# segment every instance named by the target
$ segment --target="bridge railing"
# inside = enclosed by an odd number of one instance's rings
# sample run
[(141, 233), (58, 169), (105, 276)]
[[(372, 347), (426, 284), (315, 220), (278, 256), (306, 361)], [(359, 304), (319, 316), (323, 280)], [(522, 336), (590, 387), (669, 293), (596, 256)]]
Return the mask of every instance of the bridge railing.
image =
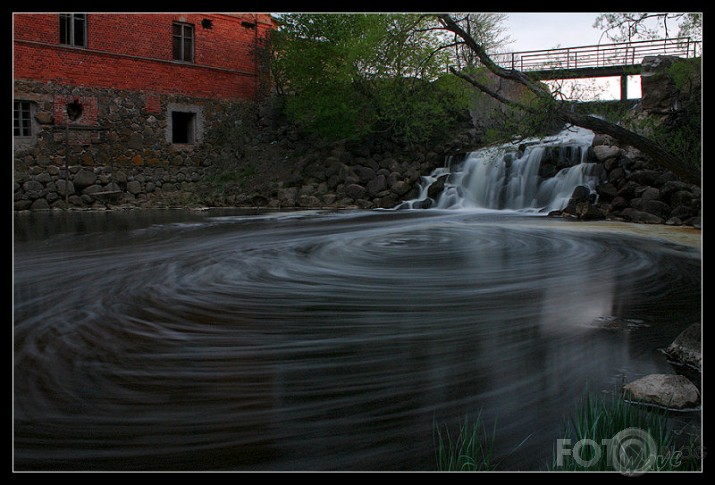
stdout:
[(583, 46), (542, 50), (524, 51), (493, 55), (492, 59), (501, 67), (523, 71), (569, 69), (594, 68), (602, 67), (638, 65), (645, 56), (666, 55), (689, 58), (700, 56), (702, 47), (700, 41), (694, 41), (686, 37), (653, 40)]

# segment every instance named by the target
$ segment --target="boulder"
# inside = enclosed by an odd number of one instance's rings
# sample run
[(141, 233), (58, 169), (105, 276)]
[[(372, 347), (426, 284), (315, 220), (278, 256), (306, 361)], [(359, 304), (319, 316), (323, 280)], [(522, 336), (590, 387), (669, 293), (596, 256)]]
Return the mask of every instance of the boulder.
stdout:
[(574, 188), (570, 198), (569, 205), (572, 201), (575, 203), (584, 202), (590, 200), (591, 190), (587, 187), (582, 185)]
[(355, 166), (353, 168), (358, 177), (360, 183), (365, 184), (374, 179), (376, 175), (375, 170), (369, 167), (363, 166)]
[(678, 191), (674, 192), (670, 195), (669, 203), (674, 207), (681, 205), (689, 206), (694, 196), (691, 191), (683, 190)]
[(81, 189), (88, 187), (96, 183), (97, 178), (93, 171), (86, 169), (81, 169), (74, 177), (72, 182), (76, 188)]
[(37, 210), (49, 210), (50, 208), (48, 201), (44, 198), (39, 198), (32, 203), (30, 207), (30, 210), (36, 211)]
[(667, 348), (665, 352), (668, 357), (679, 364), (689, 366), (702, 371), (702, 352), (701, 325), (699, 322), (691, 325), (681, 332), (671, 344)]
[(606, 184), (601, 184), (597, 186), (596, 190), (600, 198), (605, 201), (610, 201), (614, 199), (617, 195), (618, 191), (614, 185), (610, 183), (604, 183)]
[(659, 217), (664, 218), (668, 217), (671, 211), (671, 207), (663, 202), (656, 200), (644, 200), (642, 206), (642, 210), (648, 213), (653, 214)]
[(592, 146), (594, 147), (602, 145), (611, 146), (618, 144), (616, 140), (612, 137), (610, 135), (597, 133), (595, 134), (592, 142)]
[(612, 211), (622, 210), (625, 209), (629, 207), (629, 201), (623, 197), (619, 196), (616, 196), (612, 201), (610, 205)]
[(690, 408), (698, 405), (700, 401), (700, 394), (696, 386), (685, 377), (681, 375), (657, 374), (651, 374), (626, 384), (623, 389), (627, 399), (641, 403), (661, 406), (669, 408), (678, 409)]
[(430, 185), (428, 189), (428, 197), (437, 200), (444, 189), (445, 182), (446, 182), (450, 174), (445, 174), (440, 176), (437, 180)]
[(641, 197), (644, 201), (651, 200), (658, 200), (660, 195), (658, 189), (653, 187), (648, 187), (642, 192)]
[(385, 176), (381, 174), (371, 180), (367, 184), (367, 190), (370, 196), (373, 197), (377, 196), (379, 192), (381, 192), (387, 189), (387, 184)]
[(135, 195), (141, 192), (141, 184), (138, 180), (134, 180), (127, 183), (127, 191), (132, 194)]
[(411, 186), (410, 184), (404, 181), (397, 181), (392, 187), (391, 189), (396, 195), (401, 196), (405, 194), (410, 190)]
[(651, 186), (656, 185), (660, 177), (660, 173), (654, 170), (640, 170), (629, 173), (628, 179), (637, 183), (637, 184)]
[(672, 226), (679, 226), (683, 225), (683, 223), (681, 219), (677, 217), (670, 217), (670, 218), (666, 220), (665, 225)]
[(640, 211), (636, 209), (632, 208), (627, 208), (622, 211), (621, 216), (628, 220), (632, 222), (638, 223), (653, 224), (662, 224), (664, 221), (664, 219), (656, 215), (646, 212)]
[(600, 145), (593, 147), (593, 152), (598, 161), (604, 162), (606, 160), (610, 158), (615, 158), (620, 154), (621, 150), (618, 146)]
[(670, 213), (670, 218), (676, 218), (681, 220), (685, 220), (695, 216), (695, 212), (689, 207), (681, 205), (674, 208)]
[(349, 184), (345, 189), (345, 193), (348, 197), (356, 200), (362, 198), (366, 191), (365, 187), (358, 184)]
[(669, 67), (679, 59), (673, 56), (647, 56), (643, 58), (641, 66), (641, 88), (642, 94), (641, 103), (641, 108), (646, 111), (650, 111), (656, 113), (667, 113), (675, 106), (678, 96), (678, 91), (673, 78), (669, 73)]
[(305, 208), (317, 208), (322, 205), (320, 201), (317, 197), (310, 195), (300, 195), (297, 200), (297, 206)]

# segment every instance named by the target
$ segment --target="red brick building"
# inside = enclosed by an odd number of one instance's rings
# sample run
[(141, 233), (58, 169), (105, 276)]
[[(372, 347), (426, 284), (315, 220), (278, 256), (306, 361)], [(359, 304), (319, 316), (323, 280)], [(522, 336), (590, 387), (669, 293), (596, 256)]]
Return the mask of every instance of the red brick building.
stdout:
[(181, 94), (197, 98), (248, 99), (256, 95), (261, 75), (258, 51), (273, 25), (272, 18), (266, 14), (15, 14), (14, 19), (14, 79), (46, 81), (75, 86), (110, 88), (160, 94)]
[(228, 123), (239, 125), (237, 106), (257, 101), (270, 87), (265, 59), (267, 39), (276, 23), (269, 14), (240, 13), (230, 14), (170, 13), (30, 13), (13, 15), (14, 136), (15, 146), (16, 209), (93, 205), (98, 200), (93, 193), (122, 192), (129, 198), (144, 198), (161, 191), (192, 190), (185, 180), (199, 181), (216, 158), (215, 146), (203, 146), (217, 127)]

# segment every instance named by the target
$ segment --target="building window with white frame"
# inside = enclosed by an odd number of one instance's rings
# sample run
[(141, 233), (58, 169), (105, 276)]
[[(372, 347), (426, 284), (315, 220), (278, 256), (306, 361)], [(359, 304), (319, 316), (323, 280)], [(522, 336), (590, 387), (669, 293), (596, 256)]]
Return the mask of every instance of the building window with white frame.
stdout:
[(194, 25), (183, 23), (173, 23), (173, 59), (176, 60), (193, 63), (194, 61)]
[(87, 47), (87, 14), (67, 13), (61, 13), (59, 16), (59, 20), (60, 44), (77, 47)]

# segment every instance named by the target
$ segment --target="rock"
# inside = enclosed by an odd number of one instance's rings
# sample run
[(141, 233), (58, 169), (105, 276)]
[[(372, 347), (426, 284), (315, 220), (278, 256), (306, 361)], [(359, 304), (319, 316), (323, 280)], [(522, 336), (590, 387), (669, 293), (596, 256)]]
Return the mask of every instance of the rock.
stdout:
[(52, 113), (46, 112), (44, 111), (40, 111), (35, 114), (35, 120), (39, 123), (45, 125), (54, 123), (54, 117)]
[(589, 188), (581, 185), (574, 188), (569, 202), (570, 204), (572, 200), (575, 203), (589, 201), (590, 199), (591, 192)]
[(82, 194), (92, 194), (103, 191), (102, 186), (97, 184), (95, 184), (88, 187), (87, 187), (82, 190)]
[(361, 198), (365, 194), (366, 188), (358, 184), (349, 184), (345, 189), (345, 194), (350, 198), (357, 200)]
[(681, 332), (671, 344), (667, 348), (665, 352), (668, 357), (678, 363), (692, 367), (702, 371), (702, 352), (701, 325), (699, 322), (691, 325)]
[(317, 208), (322, 205), (320, 201), (317, 197), (310, 195), (303, 195), (298, 197), (297, 201), (297, 205), (301, 207), (308, 208)]
[(641, 84), (642, 96), (640, 104), (643, 110), (658, 113), (667, 113), (675, 106), (678, 95), (678, 91), (673, 78), (669, 73), (669, 69), (671, 65), (679, 59), (674, 56), (647, 56), (643, 58), (641, 66)]
[(680, 375), (658, 374), (651, 374), (626, 384), (623, 389), (625, 392), (627, 399), (642, 403), (661, 406), (676, 409), (681, 409), (693, 407), (698, 405), (700, 401), (700, 394), (696, 386), (685, 377)]
[(674, 207), (681, 205), (689, 206), (691, 202), (694, 197), (690, 191), (680, 190), (675, 192), (670, 195), (669, 203)]
[(605, 219), (606, 213), (600, 208), (592, 204), (587, 200), (586, 201), (580, 202), (575, 205), (575, 214), (579, 219), (584, 220), (598, 220)]
[(428, 197), (437, 200), (444, 189), (445, 182), (446, 182), (450, 174), (445, 174), (440, 176), (436, 181), (432, 183), (428, 189)]
[(669, 181), (664, 183), (660, 189), (661, 199), (662, 200), (667, 203), (670, 203), (670, 199), (672, 194), (678, 191), (689, 190), (689, 185), (683, 182), (677, 181)]
[(630, 206), (635, 209), (641, 211), (643, 210), (643, 206), (644, 202), (642, 198), (638, 197), (639, 198), (634, 198), (630, 200)]
[(610, 158), (615, 158), (620, 154), (621, 150), (618, 146), (599, 145), (593, 147), (594, 154), (599, 161), (603, 162)]
[(135, 195), (139, 193), (141, 193), (141, 183), (138, 181), (134, 180), (127, 183), (127, 191), (132, 194)]
[(32, 201), (25, 199), (21, 199), (23, 200), (18, 200), (14, 202), (14, 210), (20, 211), (21, 210), (29, 210), (32, 204)]
[(667, 219), (665, 223), (666, 225), (673, 226), (679, 226), (683, 225), (682, 221), (680, 218), (676, 217), (672, 217), (668, 219)]
[(619, 196), (616, 196), (612, 201), (610, 205), (611, 205), (611, 210), (621, 210), (625, 209), (629, 207), (629, 201), (623, 197)]
[(127, 146), (132, 149), (138, 150), (143, 147), (144, 137), (139, 133), (132, 133), (129, 137), (127, 142)]
[(616, 183), (625, 177), (625, 173), (624, 169), (620, 167), (616, 167), (609, 173), (608, 178), (608, 182), (612, 183)]
[(670, 218), (676, 218), (681, 220), (685, 220), (695, 216), (695, 212), (689, 207), (681, 205), (674, 208), (670, 213)]
[(618, 195), (625, 198), (629, 200), (635, 197), (635, 192), (638, 187), (637, 183), (630, 181), (628, 181), (620, 187), (619, 186)]
[(600, 198), (606, 201), (610, 201), (614, 199), (617, 195), (617, 188), (613, 184), (609, 183), (604, 183), (606, 184), (601, 184), (596, 187), (596, 190)]
[(357, 175), (360, 183), (365, 184), (375, 178), (376, 174), (372, 168), (364, 166), (355, 166), (353, 169)]
[(633, 208), (627, 208), (622, 211), (621, 215), (626, 219), (632, 222), (650, 224), (661, 224), (665, 221), (662, 218), (655, 215), (647, 212), (639, 211)]
[(410, 190), (411, 186), (410, 184), (404, 181), (397, 181), (392, 187), (391, 189), (396, 195), (401, 196), (405, 194)]
[(93, 171), (86, 169), (81, 169), (73, 178), (72, 182), (76, 188), (80, 190), (84, 188), (92, 185), (96, 182), (97, 178)]
[(35, 211), (40, 210), (49, 210), (50, 208), (48, 201), (44, 198), (39, 198), (32, 203), (29, 209)]
[(595, 134), (592, 142), (592, 146), (594, 147), (602, 145), (610, 146), (617, 145), (617, 143), (615, 139), (609, 135), (597, 133)]
[(379, 175), (367, 183), (367, 189), (368, 192), (371, 197), (375, 197), (378, 193), (383, 191), (387, 189), (387, 184), (385, 175)]
[(628, 177), (629, 180), (638, 183), (636, 184), (651, 186), (656, 185), (660, 176), (659, 172), (652, 170), (639, 170), (631, 173)]
[(671, 209), (669, 205), (657, 200), (644, 200), (642, 206), (642, 210), (648, 213), (653, 214), (659, 217), (664, 218), (668, 217), (671, 211)]
[(46, 184), (52, 181), (52, 179), (51, 175), (47, 172), (44, 172), (39, 174), (34, 177), (34, 180), (43, 184)]
[(642, 192), (641, 197), (644, 201), (651, 200), (658, 200), (660, 195), (660, 194), (659, 190), (653, 187), (648, 187)]

